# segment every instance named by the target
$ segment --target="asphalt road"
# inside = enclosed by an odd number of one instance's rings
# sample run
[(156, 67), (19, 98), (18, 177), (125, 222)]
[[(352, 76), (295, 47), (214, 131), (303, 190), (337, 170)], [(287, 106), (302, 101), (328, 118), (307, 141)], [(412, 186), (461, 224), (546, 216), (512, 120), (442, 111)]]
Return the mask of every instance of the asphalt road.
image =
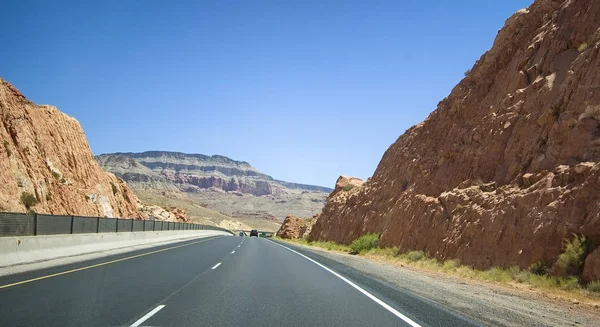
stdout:
[(239, 326), (466, 326), (481, 324), (402, 290), (373, 279), (347, 267), (306, 250), (265, 239), (222, 236), (190, 241), (103, 258), (91, 261), (4, 277), (0, 277), (0, 326)]

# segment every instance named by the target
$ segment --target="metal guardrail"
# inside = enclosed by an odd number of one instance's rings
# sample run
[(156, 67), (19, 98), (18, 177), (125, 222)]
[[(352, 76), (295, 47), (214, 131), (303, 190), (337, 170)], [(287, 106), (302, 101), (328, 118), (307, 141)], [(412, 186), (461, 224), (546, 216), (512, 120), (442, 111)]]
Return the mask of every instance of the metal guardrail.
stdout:
[(168, 222), (153, 220), (142, 220), (119, 218), (86, 217), (69, 215), (55, 215), (12, 213), (0, 212), (0, 237), (15, 236), (53, 235), (60, 234), (98, 233), (150, 231), (193, 230), (213, 230), (233, 233), (226, 229), (214, 226), (198, 224), (175, 222)]

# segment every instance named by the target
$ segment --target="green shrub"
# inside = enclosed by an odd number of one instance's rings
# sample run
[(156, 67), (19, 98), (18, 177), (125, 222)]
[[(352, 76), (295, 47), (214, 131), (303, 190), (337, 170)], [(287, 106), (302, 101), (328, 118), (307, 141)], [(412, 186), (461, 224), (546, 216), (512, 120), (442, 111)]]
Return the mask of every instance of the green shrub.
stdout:
[(118, 192), (118, 189), (116, 185), (115, 184), (111, 182), (112, 191), (115, 196)]
[(66, 183), (66, 179), (64, 178), (65, 177), (61, 178), (60, 182), (64, 184)]
[(574, 237), (571, 241), (567, 241), (564, 246), (564, 251), (558, 258), (553, 267), (554, 273), (558, 276), (577, 276), (581, 275), (583, 269), (584, 257), (586, 250), (585, 237), (574, 235)]
[(458, 260), (445, 260), (442, 266), (444, 270), (454, 270), (460, 266), (460, 261)]
[(51, 195), (49, 192), (45, 197), (47, 202), (50, 201), (51, 201)]
[(409, 185), (409, 181), (408, 180), (404, 180), (402, 183), (402, 191), (406, 191)]
[(465, 78), (471, 71), (469, 68), (468, 71), (467, 69), (464, 73)]
[(593, 281), (589, 283), (588, 284), (586, 287), (587, 290), (591, 292), (598, 293), (600, 293), (600, 281)]
[(38, 203), (38, 201), (36, 197), (30, 193), (26, 192), (22, 192), (21, 198), (21, 202), (25, 205), (26, 209), (30, 210), (29, 209), (34, 206)]
[(415, 262), (418, 261), (428, 258), (424, 251), (411, 251), (403, 255), (407, 260)]
[(10, 157), (12, 153), (8, 147), (9, 145), (8, 141), (4, 140), (3, 144), (7, 153), (7, 156)]
[(355, 187), (351, 185), (347, 185), (342, 189), (345, 191), (349, 191)]
[(55, 179), (59, 180), (61, 177), (62, 176), (58, 173), (54, 171), (52, 171), (52, 175)]
[(367, 234), (360, 237), (356, 239), (351, 243), (350, 247), (353, 252), (358, 253), (369, 250), (375, 248), (379, 247), (378, 246), (379, 235), (375, 233), (371, 234)]
[(87, 195), (85, 195), (85, 200), (88, 201), (90, 200), (90, 197)]
[(533, 274), (538, 275), (549, 275), (551, 272), (551, 265), (547, 263), (540, 261), (537, 262), (529, 266), (528, 271)]

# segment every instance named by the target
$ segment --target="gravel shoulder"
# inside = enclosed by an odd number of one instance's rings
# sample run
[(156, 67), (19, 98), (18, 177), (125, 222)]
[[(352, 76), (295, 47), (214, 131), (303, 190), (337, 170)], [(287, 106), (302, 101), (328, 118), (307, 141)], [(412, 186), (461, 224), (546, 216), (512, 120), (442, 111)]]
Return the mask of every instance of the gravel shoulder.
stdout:
[(406, 267), (380, 259), (345, 254), (299, 244), (291, 243), (295, 246), (340, 263), (358, 271), (363, 274), (382, 281), (401, 289), (407, 290), (421, 297), (483, 322), (490, 326), (586, 326), (595, 327), (600, 326), (600, 310), (597, 306), (576, 304), (550, 298), (539, 292), (515, 289), (493, 284), (470, 280), (427, 271), (417, 270), (411, 267)]

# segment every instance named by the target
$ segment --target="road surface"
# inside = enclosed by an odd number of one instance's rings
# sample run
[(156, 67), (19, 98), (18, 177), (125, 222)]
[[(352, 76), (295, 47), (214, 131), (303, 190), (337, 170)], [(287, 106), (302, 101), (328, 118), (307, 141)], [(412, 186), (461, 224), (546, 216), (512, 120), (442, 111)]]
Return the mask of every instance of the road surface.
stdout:
[(306, 250), (265, 239), (242, 237), (220, 236), (177, 243), (69, 265), (9, 276), (0, 277), (0, 326), (286, 326), (473, 326), (479, 323), (402, 290), (373, 279), (347, 267)]

